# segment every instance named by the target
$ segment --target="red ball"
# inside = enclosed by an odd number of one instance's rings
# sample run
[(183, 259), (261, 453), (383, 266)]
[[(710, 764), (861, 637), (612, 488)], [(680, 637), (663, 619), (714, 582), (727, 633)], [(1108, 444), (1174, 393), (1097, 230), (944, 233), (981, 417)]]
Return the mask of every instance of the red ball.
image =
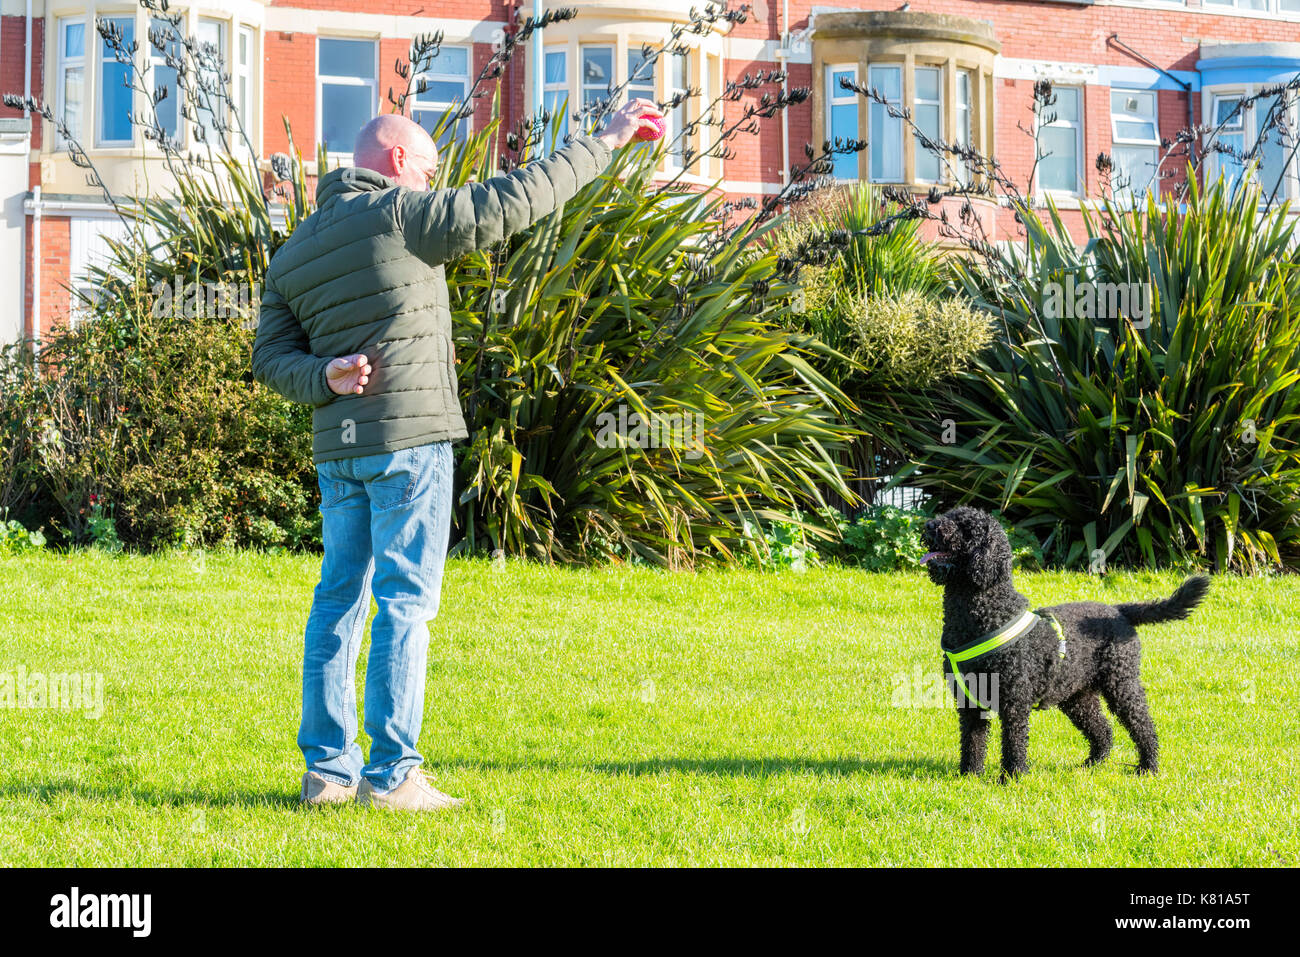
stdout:
[(644, 125), (638, 129), (636, 136), (641, 140), (652, 141), (661, 138), (664, 134), (666, 130), (666, 125), (663, 118), (652, 114), (643, 114), (639, 118), (643, 123), (647, 122), (653, 125), (653, 128), (649, 128)]

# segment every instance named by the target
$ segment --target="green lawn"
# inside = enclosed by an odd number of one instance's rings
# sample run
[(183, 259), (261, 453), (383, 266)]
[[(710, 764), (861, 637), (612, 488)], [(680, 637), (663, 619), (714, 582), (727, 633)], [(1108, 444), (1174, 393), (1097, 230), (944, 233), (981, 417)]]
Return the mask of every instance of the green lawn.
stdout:
[[(422, 747), (436, 783), (470, 803), (446, 816), (386, 815), (353, 806), (305, 811), (297, 808), (300, 645), (319, 560), (247, 553), (117, 558), (91, 553), (0, 558), (0, 672), (102, 672), (103, 717), (63, 711), (0, 708), (0, 861), (3, 865), (306, 864), (1296, 865), (1300, 860), (1296, 677), (1300, 579), (1217, 579), (1209, 601), (1188, 623), (1145, 628), (1144, 674), (1161, 740), (1162, 774), (1151, 780), (1132, 775), (1133, 747), (1121, 730), (1108, 764), (1083, 770), (1084, 742), (1059, 712), (1037, 713), (1031, 724), (1030, 775), (1007, 787), (996, 783), (996, 740), (983, 779), (959, 779), (953, 709), (894, 707), (895, 675), (936, 672), (940, 592), (919, 575), (875, 575), (841, 570), (782, 575), (557, 569), (460, 561), (450, 564), (432, 642)], [(1020, 575), (1019, 586), (1037, 605), (1075, 599), (1133, 600), (1168, 593), (1173, 576)]]

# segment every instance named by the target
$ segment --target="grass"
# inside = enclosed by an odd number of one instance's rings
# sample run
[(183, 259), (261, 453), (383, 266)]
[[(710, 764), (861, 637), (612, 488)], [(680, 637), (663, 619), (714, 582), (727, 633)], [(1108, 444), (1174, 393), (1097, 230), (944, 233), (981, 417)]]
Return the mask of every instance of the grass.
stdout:
[[(1085, 743), (1058, 711), (1031, 720), (1030, 775), (1007, 787), (996, 783), (996, 740), (983, 779), (960, 779), (952, 707), (893, 707), (894, 675), (938, 672), (939, 592), (918, 574), (874, 575), (840, 569), (783, 575), (562, 569), (471, 561), (451, 562), (432, 636), (422, 748), (436, 783), (470, 804), (441, 816), (386, 815), (352, 807), (298, 809), (301, 632), (319, 567), (317, 558), (243, 553), (115, 557), (93, 553), (0, 556), (0, 672), (101, 672), (105, 680), (102, 718), (61, 710), (0, 709), (0, 863), (7, 865), (704, 865), (1295, 865), (1300, 859), (1295, 682), (1300, 579), (1217, 578), (1208, 603), (1189, 622), (1145, 628), (1144, 672), (1162, 744), (1162, 775), (1150, 780), (1130, 773), (1134, 748), (1118, 727), (1116, 752), (1100, 769), (1082, 769)], [(1123, 574), (1105, 578), (1049, 573), (1018, 577), (1035, 605), (1075, 599), (1131, 600), (1168, 593), (1177, 580), (1171, 575)]]

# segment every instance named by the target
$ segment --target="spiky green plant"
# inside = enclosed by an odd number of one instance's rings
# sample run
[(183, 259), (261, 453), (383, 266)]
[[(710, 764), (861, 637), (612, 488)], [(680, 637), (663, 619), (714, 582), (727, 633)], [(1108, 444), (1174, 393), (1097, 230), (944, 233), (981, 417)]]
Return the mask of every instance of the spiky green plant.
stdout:
[[(1088, 242), (1077, 247), (1053, 206), (1049, 223), (1021, 209), (1028, 239), (1009, 270), (975, 260), (961, 272), (967, 293), (997, 318), (998, 337), (990, 350), (952, 386), (910, 398), (895, 424), (901, 443), (917, 450), (917, 461), (908, 479), (945, 499), (1001, 508), (1022, 526), (1048, 532), (1051, 552), (1070, 565), (1102, 551), (1109, 559), (1164, 564), (1190, 553), (1206, 556), (1222, 568), (1298, 563), (1300, 556), (1300, 278), (1294, 222), (1284, 206), (1260, 212), (1260, 188), (1246, 183), (1233, 190), (1221, 180), (1202, 188), (1192, 175), (1185, 208), (1149, 199), (1144, 209), (1084, 211)], [(1148, 320), (1136, 309), (1087, 315), (1087, 289), (1107, 293), (1128, 283), (1149, 284)], [(1045, 308), (1051, 293), (1066, 288), (1067, 278), (1078, 291), (1073, 309)]]

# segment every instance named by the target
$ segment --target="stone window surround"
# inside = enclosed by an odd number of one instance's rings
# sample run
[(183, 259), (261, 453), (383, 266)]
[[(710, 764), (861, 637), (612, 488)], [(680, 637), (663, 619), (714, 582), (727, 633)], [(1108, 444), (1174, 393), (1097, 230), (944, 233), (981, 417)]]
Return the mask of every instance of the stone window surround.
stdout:
[[(868, 66), (889, 63), (903, 65), (903, 104), (910, 107), (915, 97), (915, 67), (938, 66), (943, 68), (942, 100), (944, 104), (941, 137), (949, 142), (957, 141), (956, 92), (958, 70), (972, 73), (971, 118), (972, 147), (986, 156), (993, 152), (993, 84), (994, 62), (1000, 46), (987, 22), (952, 15), (871, 11), (819, 12), (812, 37), (813, 95), (813, 142), (820, 145), (827, 137), (826, 67), (833, 64), (857, 63), (859, 83), (868, 75)], [(903, 184), (918, 192), (928, 191), (933, 184), (916, 179), (915, 153), (920, 148), (913, 135), (904, 135)], [(860, 96), (859, 139), (869, 140), (869, 101)], [(860, 179), (867, 179), (869, 149), (858, 153)]]

